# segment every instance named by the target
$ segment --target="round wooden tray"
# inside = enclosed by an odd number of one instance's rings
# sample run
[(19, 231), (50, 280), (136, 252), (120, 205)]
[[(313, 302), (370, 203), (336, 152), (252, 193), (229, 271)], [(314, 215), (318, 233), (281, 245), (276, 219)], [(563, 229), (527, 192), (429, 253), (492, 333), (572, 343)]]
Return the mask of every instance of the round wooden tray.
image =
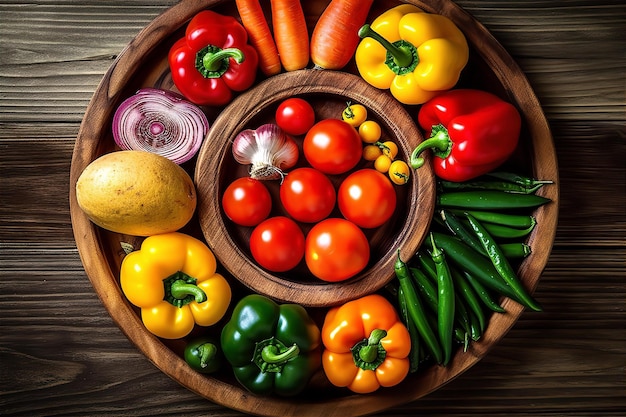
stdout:
[[(70, 206), (75, 239), (86, 273), (108, 312), (120, 328), (142, 353), (167, 375), (201, 396), (230, 408), (253, 414), (272, 416), (351, 416), (368, 414), (417, 399), (439, 388), (477, 363), (513, 326), (523, 311), (522, 307), (506, 298), (503, 303), (508, 313), (493, 315), (481, 340), (472, 344), (467, 352), (457, 351), (448, 367), (433, 366), (410, 376), (400, 385), (367, 395), (358, 395), (330, 386), (321, 372), (316, 375), (305, 395), (292, 398), (260, 397), (251, 394), (236, 383), (228, 372), (206, 377), (190, 369), (180, 356), (186, 340), (164, 341), (146, 331), (136, 309), (126, 300), (119, 286), (119, 267), (124, 254), (119, 242), (139, 243), (137, 238), (108, 232), (94, 226), (80, 209), (76, 201), (75, 186), (77, 178), (88, 164), (102, 154), (116, 150), (111, 133), (112, 114), (122, 101), (142, 87), (173, 89), (166, 57), (169, 47), (182, 35), (186, 23), (200, 10), (210, 8), (220, 13), (238, 16), (234, 1), (205, 1), (183, 0), (152, 21), (120, 54), (99, 85), (88, 107), (76, 141), (70, 172)], [(446, 15), (464, 32), (470, 44), (470, 59), (458, 86), (488, 90), (515, 104), (523, 116), (523, 128), (520, 145), (508, 164), (510, 168), (518, 172), (553, 181), (555, 185), (542, 188), (538, 193), (551, 199), (552, 203), (541, 207), (534, 212), (538, 225), (528, 239), (534, 251), (519, 267), (518, 274), (528, 288), (534, 290), (548, 259), (554, 239), (558, 214), (558, 174), (556, 157), (550, 130), (537, 98), (522, 71), (504, 49), (483, 26), (469, 14), (449, 0), (410, 1), (405, 2), (414, 4), (428, 12)], [(302, 1), (310, 31), (329, 0)], [(392, 0), (375, 1), (368, 22), (383, 11), (400, 3)], [(199, 221), (196, 217), (183, 231), (202, 239)], [(206, 108), (207, 116), (212, 123), (223, 109)], [(195, 158), (182, 166), (192, 174), (196, 162)], [(312, 316), (319, 318), (324, 309), (310, 308)], [(231, 279), (236, 294), (246, 290)], [(418, 108), (407, 106), (408, 113), (415, 116)], [(344, 71), (356, 73), (352, 63)]]

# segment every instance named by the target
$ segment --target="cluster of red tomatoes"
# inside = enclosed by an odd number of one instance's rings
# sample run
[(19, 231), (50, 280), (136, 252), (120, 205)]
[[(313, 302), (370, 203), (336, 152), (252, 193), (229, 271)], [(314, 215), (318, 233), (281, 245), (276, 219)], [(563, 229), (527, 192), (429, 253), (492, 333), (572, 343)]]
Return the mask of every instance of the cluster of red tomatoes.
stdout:
[[(272, 272), (284, 272), (293, 269), (304, 259), (308, 270), (320, 280), (335, 282), (345, 280), (361, 272), (369, 262), (370, 250), (368, 240), (363, 230), (381, 226), (391, 218), (396, 208), (396, 192), (388, 176), (372, 168), (354, 169), (362, 158), (363, 144), (357, 130), (344, 120), (329, 118), (316, 122), (313, 108), (303, 99), (293, 97), (281, 103), (276, 112), (276, 124), (289, 135), (304, 135), (302, 149), (307, 165), (289, 171), (280, 185), (279, 192), (280, 203), (288, 215), (270, 216), (272, 209), (272, 197), (264, 182), (248, 177), (238, 178), (228, 186), (222, 198), (222, 207), (229, 219), (238, 225), (254, 227), (250, 237), (250, 252), (260, 266)], [(298, 222), (312, 225), (306, 236)], [(329, 217), (337, 205), (342, 216)], [(330, 176), (336, 180), (344, 175), (336, 189)]]

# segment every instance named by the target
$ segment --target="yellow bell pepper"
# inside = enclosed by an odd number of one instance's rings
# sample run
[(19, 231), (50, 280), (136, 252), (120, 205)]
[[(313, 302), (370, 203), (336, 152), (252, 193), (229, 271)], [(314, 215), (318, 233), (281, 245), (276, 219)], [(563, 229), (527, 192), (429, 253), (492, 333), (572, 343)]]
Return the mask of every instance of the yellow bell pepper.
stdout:
[(389, 89), (392, 95), (401, 103), (411, 105), (422, 104), (440, 92), (448, 90), (455, 86), (469, 58), (469, 48), (465, 36), (451, 20), (442, 15), (425, 13), (417, 7), (409, 4), (404, 4), (388, 10), (375, 19), (371, 25), (364, 25), (358, 33), (362, 39), (355, 53), (355, 61), (361, 77), (370, 84), (379, 89)]
[(196, 324), (202, 326), (210, 326), (218, 322), (224, 315), (230, 303), (232, 293), (229, 284), (223, 276), (216, 272), (217, 262), (213, 253), (202, 241), (185, 234), (175, 232), (150, 236), (143, 241), (140, 250), (129, 253), (122, 261), (120, 276), (120, 284), (123, 292), (130, 302), (141, 309), (141, 318), (146, 328), (158, 337), (169, 339), (181, 338), (189, 334)]

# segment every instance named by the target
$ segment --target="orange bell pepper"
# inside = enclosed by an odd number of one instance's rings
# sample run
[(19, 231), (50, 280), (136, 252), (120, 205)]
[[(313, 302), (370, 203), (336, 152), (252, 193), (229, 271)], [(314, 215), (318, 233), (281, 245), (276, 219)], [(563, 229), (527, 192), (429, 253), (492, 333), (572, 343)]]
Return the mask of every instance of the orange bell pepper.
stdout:
[(356, 393), (368, 393), (376, 391), (380, 386), (387, 387), (396, 385), (405, 379), (409, 371), (409, 361), (408, 357), (411, 347), (411, 339), (408, 331), (390, 302), (380, 295), (373, 294), (349, 302), (341, 306), (331, 309), (326, 315), (322, 329), (322, 341), (325, 349), (322, 358), (323, 369), (330, 382), (335, 386), (346, 387)]

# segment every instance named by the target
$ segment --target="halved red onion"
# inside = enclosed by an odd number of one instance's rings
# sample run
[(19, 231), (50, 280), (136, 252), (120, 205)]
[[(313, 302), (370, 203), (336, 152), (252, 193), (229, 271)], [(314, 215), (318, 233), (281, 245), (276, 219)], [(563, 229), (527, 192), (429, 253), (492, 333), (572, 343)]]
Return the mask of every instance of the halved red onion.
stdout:
[(192, 158), (198, 151), (209, 129), (209, 123), (206, 116), (200, 108), (174, 92), (153, 88), (142, 88), (134, 95), (125, 100), (117, 109), (114, 115), (112, 126), (113, 137), (117, 145), (124, 150), (141, 150), (151, 152), (165, 157), (178, 164), (182, 164)]

